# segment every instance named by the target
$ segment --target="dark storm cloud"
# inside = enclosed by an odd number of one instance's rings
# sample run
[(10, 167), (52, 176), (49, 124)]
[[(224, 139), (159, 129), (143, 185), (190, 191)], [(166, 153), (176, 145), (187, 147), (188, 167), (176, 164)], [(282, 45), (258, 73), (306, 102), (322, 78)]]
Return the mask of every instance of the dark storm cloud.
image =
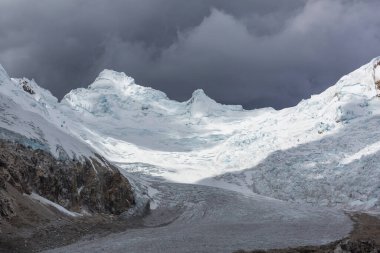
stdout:
[(76, 87), (88, 85), (102, 69), (107, 68), (125, 72), (135, 78), (138, 83), (162, 90), (172, 98), (183, 100), (188, 99), (194, 89), (201, 88), (218, 101), (226, 103), (242, 104), (247, 108), (267, 106), (282, 107), (296, 104), (299, 100), (321, 91), (334, 83), (336, 79), (380, 54), (380, 21), (377, 12), (380, 8), (378, 1), (340, 1), (314, 0), (310, 1), (294, 0), (281, 1), (227, 0), (118, 0), (111, 1), (97, 0), (41, 0), (37, 1), (23, 0), (1, 0), (0, 5), (0, 62), (12, 76), (34, 77), (40, 85), (47, 88), (59, 97)]

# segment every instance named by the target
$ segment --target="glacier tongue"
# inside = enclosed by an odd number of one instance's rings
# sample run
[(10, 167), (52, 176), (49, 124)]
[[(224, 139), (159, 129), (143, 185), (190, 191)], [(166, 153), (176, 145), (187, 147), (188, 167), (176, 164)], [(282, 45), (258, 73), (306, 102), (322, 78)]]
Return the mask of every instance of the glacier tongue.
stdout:
[[(137, 171), (176, 182), (210, 184), (247, 193), (255, 192), (282, 199), (333, 205), (338, 204), (346, 207), (355, 206), (366, 209), (379, 207), (379, 199), (375, 198), (380, 184), (371, 175), (379, 175), (380, 171), (372, 166), (377, 160), (379, 137), (375, 126), (380, 115), (380, 108), (376, 83), (379, 79), (379, 58), (343, 77), (333, 86), (320, 94), (300, 102), (297, 106), (277, 111), (273, 109), (245, 110), (240, 106), (220, 104), (207, 96), (203, 90), (196, 90), (188, 101), (180, 102), (169, 99), (163, 92), (136, 84), (134, 79), (125, 74), (105, 69), (87, 89), (82, 88), (70, 91), (59, 104), (53, 96), (30, 81), (31, 87), (36, 90), (36, 94), (25, 93), (17, 84), (20, 79), (12, 79), (13, 83), (7, 81), (7, 75), (0, 67), (0, 81), (8, 84), (0, 88), (0, 92), (10, 97), (24, 109), (40, 115), (70, 136), (78, 138), (98, 152), (128, 171)], [(356, 180), (359, 166), (371, 185)], [(347, 163), (353, 157), (356, 164)], [(290, 175), (295, 179), (288, 183)], [(368, 152), (364, 145), (371, 146)], [(356, 192), (367, 192), (359, 196)], [(329, 143), (327, 149), (322, 143)], [(361, 156), (369, 156), (361, 161)], [(320, 188), (325, 187), (322, 194)]]

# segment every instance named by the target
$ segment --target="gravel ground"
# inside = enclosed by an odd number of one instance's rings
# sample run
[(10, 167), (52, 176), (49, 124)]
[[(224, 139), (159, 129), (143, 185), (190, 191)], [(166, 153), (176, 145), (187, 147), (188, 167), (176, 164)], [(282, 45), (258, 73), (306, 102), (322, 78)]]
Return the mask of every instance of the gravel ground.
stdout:
[(363, 213), (354, 213), (350, 215), (355, 223), (354, 228), (348, 237), (325, 245), (317, 246), (308, 246), (293, 248), (273, 249), (264, 251), (260, 250), (256, 250), (250, 251), (239, 250), (233, 253), (380, 253), (380, 217)]

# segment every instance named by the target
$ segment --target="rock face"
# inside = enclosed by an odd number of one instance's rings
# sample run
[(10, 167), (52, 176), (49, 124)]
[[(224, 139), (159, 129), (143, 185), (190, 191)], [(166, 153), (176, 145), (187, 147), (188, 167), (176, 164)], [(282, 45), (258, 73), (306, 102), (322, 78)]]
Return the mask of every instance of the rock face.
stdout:
[(93, 213), (119, 214), (125, 211), (134, 204), (134, 199), (130, 185), (127, 179), (123, 177), (119, 171), (100, 156), (95, 159), (86, 159), (85, 161), (69, 160), (62, 161), (55, 158), (48, 152), (40, 150), (33, 150), (19, 144), (0, 140), (0, 215), (6, 218), (10, 218), (17, 215), (17, 199), (12, 197), (11, 189), (15, 189), (22, 194), (30, 194), (33, 192), (72, 211), (79, 212), (85, 211)]
[(380, 252), (380, 248), (376, 246), (375, 242), (372, 240), (362, 240), (354, 241), (350, 240), (346, 240), (338, 244), (334, 251), (334, 253), (362, 253), (360, 252), (376, 253)]

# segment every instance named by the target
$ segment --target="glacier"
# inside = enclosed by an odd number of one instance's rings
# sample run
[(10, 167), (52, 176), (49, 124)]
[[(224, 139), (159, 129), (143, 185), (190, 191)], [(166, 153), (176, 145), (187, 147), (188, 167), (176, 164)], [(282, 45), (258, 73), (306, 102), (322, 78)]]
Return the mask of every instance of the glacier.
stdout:
[[(33, 81), (25, 78), (10, 78), (0, 66), (0, 107), (4, 115), (0, 122), (0, 131), (11, 131), (40, 143), (58, 157), (63, 151), (69, 156), (91, 156), (95, 151), (119, 166), (123, 172), (157, 177), (166, 182), (199, 184), (229, 189), (248, 195), (258, 194), (282, 200), (325, 206), (334, 206), (348, 210), (378, 211), (380, 207), (380, 170), (377, 165), (380, 161), (380, 134), (377, 127), (380, 122), (380, 100), (377, 85), (380, 81), (380, 58), (376, 58), (365, 65), (341, 78), (337, 83), (320, 94), (312, 96), (293, 107), (280, 110), (269, 108), (245, 110), (239, 105), (223, 105), (210, 98), (200, 89), (195, 91), (189, 100), (182, 102), (169, 99), (164, 92), (136, 84), (134, 79), (121, 72), (105, 70), (86, 88), (79, 88), (71, 91), (60, 101)], [(33, 95), (23, 90), (22, 83), (33, 89)]]
[[(83, 238), (74, 244), (50, 250), (46, 252), (125, 252), (126, 247), (130, 252), (228, 252), (239, 249), (262, 249), (324, 244), (345, 237), (352, 229), (352, 222), (345, 212), (358, 211), (378, 214), (380, 210), (380, 168), (380, 133), (378, 129), (380, 122), (380, 58), (376, 58), (365, 65), (341, 78), (337, 83), (321, 93), (304, 100), (294, 107), (277, 110), (270, 108), (246, 110), (239, 105), (223, 105), (208, 97), (202, 89), (195, 90), (189, 100), (181, 102), (169, 99), (165, 93), (139, 84), (124, 73), (104, 69), (89, 87), (72, 90), (60, 101), (34, 81), (26, 78), (11, 78), (0, 65), (0, 138), (18, 142), (30, 148), (47, 150), (58, 159), (94, 159), (108, 167), (106, 159), (113, 163), (131, 181), (137, 205), (122, 216), (129, 219), (143, 214), (148, 203), (150, 213), (141, 217), (142, 227), (108, 235), (94, 240)], [(80, 215), (34, 194), (31, 198), (72, 216)]]

